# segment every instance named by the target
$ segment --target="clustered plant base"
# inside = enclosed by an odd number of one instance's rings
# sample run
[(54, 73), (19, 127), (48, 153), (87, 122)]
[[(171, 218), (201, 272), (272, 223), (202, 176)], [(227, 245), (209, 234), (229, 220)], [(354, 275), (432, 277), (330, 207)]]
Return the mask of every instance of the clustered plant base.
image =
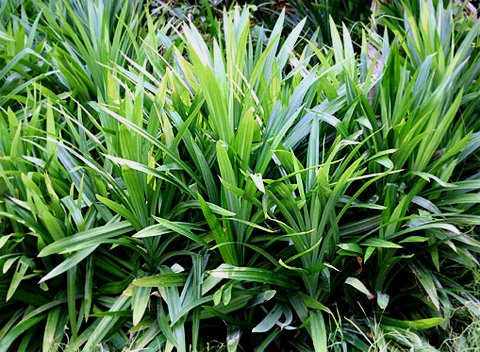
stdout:
[(286, 30), (285, 11), (278, 11), (271, 29), (251, 21), (250, 7), (236, 7), (210, 18), (209, 36), (198, 22), (172, 23), (165, 14), (150, 15), (148, 5), (128, 0), (10, 0), (0, 3), (0, 352), (17, 351), (432, 351), (472, 345), (480, 312), (477, 293), (480, 210), (480, 82), (479, 22), (464, 14), (458, 6), (431, 0), (387, 6), (353, 37), (347, 27), (330, 19), (328, 40), (304, 20)]

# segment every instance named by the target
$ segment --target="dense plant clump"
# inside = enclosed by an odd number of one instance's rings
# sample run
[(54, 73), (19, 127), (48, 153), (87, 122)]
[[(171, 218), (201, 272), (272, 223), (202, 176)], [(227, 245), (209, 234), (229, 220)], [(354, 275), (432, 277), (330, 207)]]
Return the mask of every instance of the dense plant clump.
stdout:
[(229, 7), (218, 17), (207, 0), (203, 3), (206, 23), (172, 20), (167, 13), (133, 0), (11, 0), (0, 3), (0, 351), (269, 351), (378, 351), (476, 349), (480, 344), (475, 334), (479, 323), (478, 270), (480, 207), (480, 118), (480, 63), (479, 22), (452, 2), (424, 1), (383, 4), (364, 26), (357, 25), (354, 37), (348, 26), (307, 9), (308, 18), (293, 20), (287, 9), (272, 9), (276, 20), (263, 26), (252, 20), (253, 7)]

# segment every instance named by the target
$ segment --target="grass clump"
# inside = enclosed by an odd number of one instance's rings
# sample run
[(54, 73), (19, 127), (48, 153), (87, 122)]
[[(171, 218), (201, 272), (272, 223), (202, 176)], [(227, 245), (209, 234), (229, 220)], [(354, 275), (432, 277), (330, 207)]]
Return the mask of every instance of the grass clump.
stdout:
[[(317, 46), (318, 34), (303, 39), (304, 21), (285, 32), (286, 11), (280, 13), (271, 31), (251, 25), (249, 7), (224, 11), (218, 33), (206, 39), (193, 23), (173, 25), (131, 1), (9, 1), (10, 16), (0, 13), (0, 151), (0, 327), (0, 350), (90, 350), (313, 350), (317, 351), (434, 350), (461, 329), (457, 312), (474, 310), (475, 293), (462, 293), (478, 270), (478, 132), (478, 23), (456, 15), (455, 8), (430, 1), (415, 7), (403, 6), (404, 18), (383, 21), (384, 36), (365, 29), (360, 43), (353, 42), (347, 27), (328, 22), (332, 46)], [(476, 329), (473, 323), (461, 337)]]

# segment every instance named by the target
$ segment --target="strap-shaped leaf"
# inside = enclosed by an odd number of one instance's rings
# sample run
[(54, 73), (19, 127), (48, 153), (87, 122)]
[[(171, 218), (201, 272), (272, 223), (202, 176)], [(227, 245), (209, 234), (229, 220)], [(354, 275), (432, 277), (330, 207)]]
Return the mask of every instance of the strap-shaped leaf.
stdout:
[(94, 252), (98, 245), (94, 245), (85, 249), (77, 251), (77, 252), (69, 257), (50, 271), (47, 275), (42, 278), (39, 282), (40, 283), (44, 282), (61, 274), (65, 272), (79, 263), (86, 258), (93, 252)]
[(54, 254), (62, 254), (69, 253), (92, 247), (97, 247), (105, 241), (120, 235), (127, 233), (133, 229), (132, 225), (125, 221), (113, 223), (85, 231), (72, 236), (61, 239), (44, 248), (39, 254), (38, 257), (43, 257)]
[(170, 287), (183, 286), (185, 283), (188, 274), (180, 273), (166, 273), (164, 274), (160, 274), (148, 276), (137, 279), (132, 282), (132, 285), (140, 287)]
[(260, 333), (269, 331), (279, 320), (283, 313), (283, 309), (281, 305), (280, 304), (276, 304), (272, 310), (268, 313), (262, 321), (255, 326), (252, 330), (253, 333)]
[(222, 278), (244, 281), (250, 281), (279, 286), (288, 288), (295, 289), (296, 283), (284, 275), (266, 269), (245, 267), (238, 267), (226, 264), (222, 264), (217, 268), (209, 272), (211, 276)]

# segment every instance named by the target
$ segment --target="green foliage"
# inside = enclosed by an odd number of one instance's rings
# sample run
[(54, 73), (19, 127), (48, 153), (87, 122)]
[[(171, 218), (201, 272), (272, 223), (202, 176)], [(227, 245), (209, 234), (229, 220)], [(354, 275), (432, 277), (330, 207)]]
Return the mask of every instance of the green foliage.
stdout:
[[(374, 5), (376, 1), (364, 0), (358, 0), (354, 1), (344, 0), (288, 0), (287, 3), (291, 6), (290, 17), (294, 24), (303, 18), (307, 18), (307, 26), (311, 33), (318, 31), (319, 38), (320, 42), (331, 45), (333, 43), (329, 23), (329, 18), (333, 18), (336, 23), (345, 22), (353, 29), (362, 23), (365, 23), (370, 15), (371, 9)], [(361, 32), (354, 30), (355, 35)]]
[(332, 46), (316, 46), (318, 33), (308, 40), (302, 39), (307, 19), (286, 32), (287, 12), (282, 10), (270, 32), (251, 24), (249, 7), (226, 10), (206, 35), (192, 23), (171, 24), (134, 1), (10, 1), (0, 8), (0, 300), (0, 351), (191, 350), (300, 350), (304, 351), (433, 350), (446, 338), (463, 331), (458, 312), (478, 316), (476, 293), (460, 292), (478, 271), (479, 178), (478, 167), (479, 24), (459, 15), (453, 6), (431, 1), (403, 7), (404, 19), (384, 18), (385, 36), (365, 30), (357, 44), (344, 24), (339, 31), (333, 18), (327, 24)]

